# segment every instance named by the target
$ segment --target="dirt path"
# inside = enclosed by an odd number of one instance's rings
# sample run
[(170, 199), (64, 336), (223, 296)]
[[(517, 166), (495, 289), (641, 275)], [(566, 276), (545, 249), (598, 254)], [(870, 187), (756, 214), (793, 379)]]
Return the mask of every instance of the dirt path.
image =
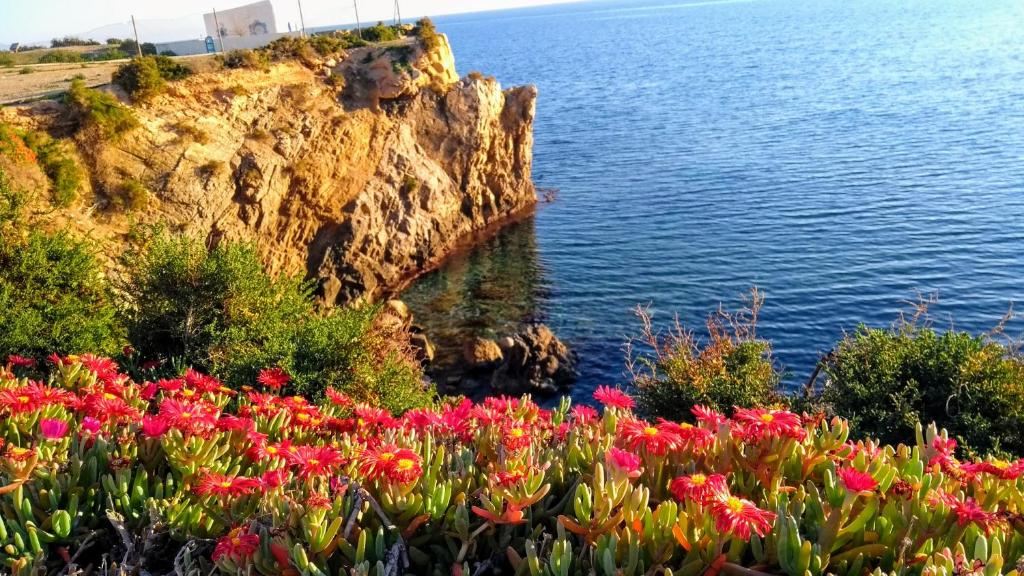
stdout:
[[(94, 86), (109, 83), (112, 73), (123, 61), (111, 61), (98, 63), (45, 64), (7, 68), (0, 68), (0, 105), (54, 96), (66, 90), (74, 77), (81, 75), (88, 86)], [(24, 73), (23, 70), (31, 70), (31, 73)]]

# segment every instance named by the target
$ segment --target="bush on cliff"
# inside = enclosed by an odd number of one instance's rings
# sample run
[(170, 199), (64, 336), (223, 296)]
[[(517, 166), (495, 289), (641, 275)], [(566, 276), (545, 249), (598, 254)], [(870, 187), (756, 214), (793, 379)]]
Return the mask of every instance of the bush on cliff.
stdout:
[(112, 295), (102, 277), (101, 267), (91, 249), (65, 232), (49, 234), (24, 220), (25, 196), (11, 189), (4, 173), (0, 170), (0, 312), (0, 357), (12, 354), (38, 360), (53, 352), (64, 354), (90, 352), (112, 354), (119, 350), (122, 339)]
[(269, 68), (270, 58), (270, 53), (264, 50), (247, 50), (233, 50), (222, 56), (221, 61), (224, 67), (231, 69), (253, 69), (266, 72)]
[(67, 151), (64, 143), (51, 137), (46, 133), (39, 131), (26, 131), (23, 135), (24, 144), (35, 153), (40, 166), (46, 174), (51, 184), (51, 196), (53, 204), (58, 207), (67, 207), (77, 198), (78, 193), (84, 182), (84, 177), (78, 165)]
[(886, 442), (906, 441), (919, 423), (937, 422), (967, 447), (982, 452), (1002, 450), (1024, 455), (1024, 359), (1006, 347), (983, 337), (955, 331), (938, 332), (929, 327), (902, 325), (889, 330), (862, 327), (842, 340), (823, 365), (828, 378), (819, 399), (829, 409), (850, 419), (852, 429), (858, 434), (872, 436)]
[(734, 314), (720, 310), (709, 317), (706, 323), (707, 337), (702, 340), (678, 324), (665, 336), (657, 334), (652, 326), (650, 315), (645, 309), (637, 309), (644, 326), (640, 344), (651, 353), (630, 359), (639, 407), (649, 415), (679, 420), (692, 419), (690, 410), (695, 406), (703, 405), (727, 412), (736, 407), (762, 407), (785, 403), (786, 398), (777, 390), (781, 376), (773, 362), (770, 343), (756, 336), (757, 315), (764, 298), (755, 290), (752, 294), (749, 307)]
[(263, 367), (278, 366), (293, 375), (288, 389), (317, 397), (331, 385), (358, 399), (384, 406), (398, 413), (431, 403), (433, 392), (422, 384), (422, 369), (408, 351), (408, 335), (382, 321), (376, 307), (338, 308), (322, 316), (314, 308), (309, 284), (296, 278), (272, 276), (265, 271), (254, 246), (223, 241), (212, 248), (195, 239), (158, 232), (145, 239), (142, 246), (129, 252), (124, 259), (126, 272), (121, 291), (126, 299), (125, 316), (129, 339), (142, 359), (173, 359), (177, 365), (192, 365), (209, 370), (234, 387), (253, 382)]
[(367, 41), (372, 42), (387, 42), (397, 40), (401, 35), (400, 29), (394, 26), (389, 26), (379, 21), (376, 25), (366, 28), (362, 30), (362, 38)]
[(417, 21), (413, 33), (420, 41), (424, 49), (428, 52), (436, 50), (440, 45), (440, 38), (432, 21), (427, 16)]
[(134, 58), (128, 63), (122, 65), (113, 73), (112, 80), (126, 90), (134, 100), (143, 101), (148, 99), (165, 91), (167, 87), (167, 82), (183, 79), (192, 74), (191, 69), (167, 56), (145, 56)]
[(116, 139), (138, 126), (138, 120), (129, 108), (123, 105), (111, 94), (88, 88), (81, 79), (76, 78), (72, 82), (65, 99), (70, 118), (76, 124), (80, 132), (93, 133), (88, 137), (104, 139)]
[(232, 384), (253, 379), (255, 375), (248, 365), (268, 366), (288, 355), (296, 326), (312, 311), (307, 286), (295, 278), (273, 278), (264, 271), (256, 249), (251, 245), (223, 242), (210, 248), (197, 239), (158, 232), (145, 239), (141, 247), (128, 251), (123, 259), (126, 271), (121, 289), (126, 299), (125, 318), (130, 342), (143, 357), (173, 357), (184, 363), (223, 374)]

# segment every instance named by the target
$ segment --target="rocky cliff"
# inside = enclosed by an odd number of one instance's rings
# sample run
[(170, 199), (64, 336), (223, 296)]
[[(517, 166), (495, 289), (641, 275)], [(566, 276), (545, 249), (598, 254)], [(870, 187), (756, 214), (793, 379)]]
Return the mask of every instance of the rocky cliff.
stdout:
[[(70, 219), (96, 237), (110, 238), (126, 233), (129, 221), (163, 221), (180, 230), (209, 237), (255, 240), (273, 271), (314, 277), (326, 302), (345, 302), (361, 295), (374, 299), (397, 289), (444, 258), (453, 248), (530, 209), (536, 201), (531, 178), (532, 124), (537, 93), (533, 86), (502, 90), (496, 81), (475, 74), (459, 80), (447, 39), (441, 36), (438, 48), (426, 51), (414, 40), (355, 49), (339, 60), (274, 64), (268, 70), (215, 70), (172, 83), (168, 92), (133, 108), (142, 125), (116, 141), (79, 147), (90, 172), (96, 200), (85, 203)], [(126, 182), (139, 182), (148, 192), (144, 207), (124, 216), (106, 204)], [(51, 104), (4, 112), (36, 123), (53, 112)]]

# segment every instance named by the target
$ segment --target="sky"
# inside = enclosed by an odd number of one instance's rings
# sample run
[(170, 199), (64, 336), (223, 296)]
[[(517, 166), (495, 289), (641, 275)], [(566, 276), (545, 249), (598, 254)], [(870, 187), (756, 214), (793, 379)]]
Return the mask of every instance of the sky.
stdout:
[[(92, 37), (101, 42), (110, 36), (121, 36), (129, 33), (131, 14), (136, 16), (141, 41), (162, 41), (193, 38), (203, 35), (202, 15), (213, 8), (225, 9), (248, 3), (243, 0), (0, 0), (0, 47), (5, 50), (11, 42), (44, 43), (55, 37), (71, 36)], [(556, 3), (566, 0), (400, 0), (403, 20), (424, 15), (433, 16), (463, 12), (472, 12)], [(351, 23), (356, 20), (352, 0), (302, 0), (302, 10), (306, 27)], [(394, 13), (394, 0), (357, 0), (360, 21), (374, 23), (380, 20), (390, 21)], [(299, 20), (298, 0), (272, 0), (279, 30), (287, 30), (288, 22), (297, 27)]]

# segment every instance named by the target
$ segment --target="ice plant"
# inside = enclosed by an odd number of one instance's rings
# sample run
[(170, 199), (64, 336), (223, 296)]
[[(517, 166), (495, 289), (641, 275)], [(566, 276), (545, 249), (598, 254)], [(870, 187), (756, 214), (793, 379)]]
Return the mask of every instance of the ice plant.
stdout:
[(265, 369), (260, 372), (257, 378), (257, 382), (268, 388), (276, 390), (281, 388), (292, 380), (290, 376), (284, 369), (276, 366), (275, 368)]
[[(85, 355), (53, 358), (43, 382), (28, 381), (4, 367), (0, 375), (0, 570), (22, 576), (66, 568), (77, 557), (98, 566), (104, 558), (124, 558), (121, 529), (132, 542), (201, 542), (173, 554), (182, 573), (209, 573), (212, 561), (220, 575), (471, 574), (477, 570), (535, 576), (618, 574), (857, 576), (868, 574), (1020, 576), (1006, 560), (1024, 557), (1021, 460), (958, 460), (955, 443), (936, 428), (922, 429), (916, 445), (895, 447), (849, 437), (849, 427), (842, 418), (800, 417), (784, 410), (736, 409), (732, 418), (705, 408), (694, 408), (695, 424), (640, 418), (625, 392), (603, 386), (594, 396), (605, 405), (605, 413), (566, 401), (545, 409), (526, 397), (452, 401), (398, 415), (353, 401), (334, 390), (321, 402), (271, 392), (273, 382), (235, 392), (194, 369), (174, 378), (136, 384), (109, 359)], [(110, 546), (89, 545), (93, 533)]]

